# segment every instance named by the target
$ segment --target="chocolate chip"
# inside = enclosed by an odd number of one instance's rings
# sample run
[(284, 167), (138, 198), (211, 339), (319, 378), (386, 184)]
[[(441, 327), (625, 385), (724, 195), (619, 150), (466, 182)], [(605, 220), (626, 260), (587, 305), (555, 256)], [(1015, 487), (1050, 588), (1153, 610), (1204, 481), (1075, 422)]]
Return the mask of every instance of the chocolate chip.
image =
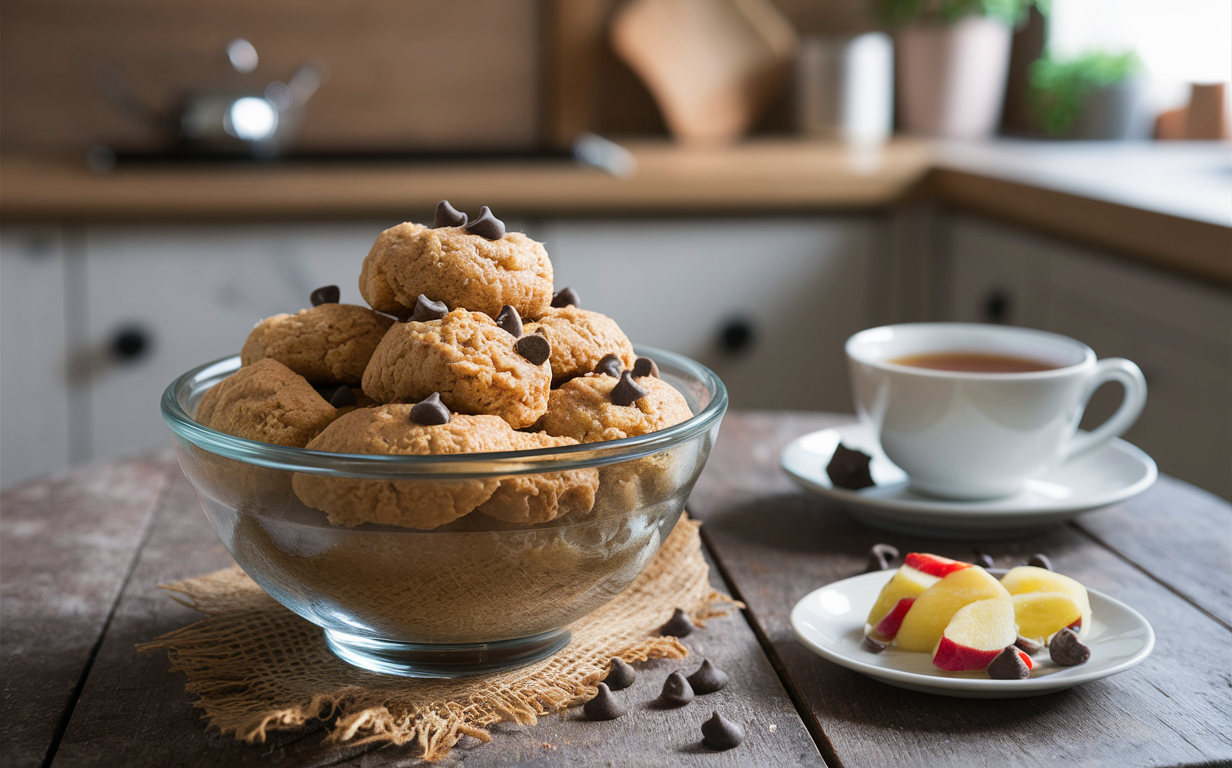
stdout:
[(580, 306), (579, 297), (575, 290), (570, 287), (566, 287), (559, 292), (555, 294), (551, 302), (551, 306), (555, 308), (562, 308), (568, 306)]
[(434, 393), (412, 407), (410, 414), (411, 422), (425, 426), (443, 425), (449, 423), (451, 417), (449, 409), (441, 402), (439, 393)]
[(870, 636), (866, 635), (861, 644), (861, 648), (866, 651), (875, 654), (879, 654), (883, 652), (888, 648), (888, 644), (878, 641)]
[(740, 745), (744, 738), (744, 732), (741, 726), (725, 718), (715, 711), (710, 719), (702, 724), (701, 729), (703, 736), (703, 744), (710, 749), (721, 751), (730, 749)]
[(720, 690), (728, 684), (729, 679), (727, 674), (712, 664), (708, 659), (704, 659), (699, 669), (687, 678), (695, 693), (702, 695)]
[(616, 719), (623, 716), (627, 711), (615, 700), (608, 686), (601, 681), (598, 685), (598, 691), (595, 697), (585, 703), (583, 710), (588, 719), (594, 721), (604, 721)]
[(346, 385), (342, 385), (334, 391), (329, 400), (330, 404), (336, 408), (342, 408), (356, 405), (357, 401), (351, 388)]
[(989, 569), (995, 567), (995, 563), (992, 557), (977, 550), (973, 550), (975, 557), (975, 562), (986, 569)]
[(672, 672), (664, 682), (658, 701), (665, 705), (677, 707), (686, 705), (694, 699), (695, 694), (688, 680), (679, 672)]
[(502, 239), (506, 232), (504, 223), (493, 215), (487, 206), (482, 206), (479, 218), (465, 226), (467, 232), (494, 241)]
[(608, 354), (601, 358), (594, 368), (594, 372), (613, 377), (619, 378), (622, 370), (622, 360), (615, 354)]
[(623, 371), (620, 375), (620, 380), (611, 391), (610, 398), (613, 404), (621, 406), (629, 406), (648, 394), (647, 390), (634, 382), (630, 371)]
[(659, 629), (660, 635), (667, 636), (684, 637), (689, 635), (693, 631), (694, 627), (693, 623), (681, 609), (677, 608), (670, 619), (663, 625)]
[(551, 346), (546, 338), (538, 334), (522, 335), (514, 344), (515, 351), (533, 365), (538, 366), (548, 360), (551, 354)]
[(413, 312), (409, 320), (413, 322), (427, 322), (441, 319), (449, 312), (448, 307), (442, 302), (429, 300), (424, 294), (419, 294)]
[(327, 285), (315, 289), (310, 295), (310, 303), (315, 307), (324, 304), (335, 304), (340, 302), (340, 288), (336, 285)]
[(840, 443), (826, 468), (827, 474), (835, 487), (857, 490), (874, 485), (869, 468), (871, 456), (862, 452), (849, 449)]
[(438, 203), (435, 213), (433, 228), (450, 227), (461, 227), (466, 225), (468, 220), (467, 214), (456, 210), (447, 200), (443, 200)]
[(515, 308), (509, 305), (504, 305), (495, 320), (497, 325), (508, 332), (516, 338), (523, 336), (523, 325), (519, 314)]
[(1013, 645), (1005, 647), (984, 669), (991, 679), (1005, 680), (1024, 679), (1030, 677), (1030, 669), (1021, 657), (1019, 649)]
[(899, 555), (899, 550), (890, 544), (879, 543), (870, 548), (868, 563), (864, 573), (886, 570), (890, 568)]
[(1030, 655), (1037, 653), (1044, 647), (1043, 644), (1033, 639), (1027, 638), (1020, 635), (1016, 639), (1014, 644), (1016, 647)]
[(638, 378), (646, 376), (651, 376), (655, 378), (660, 378), (659, 370), (657, 365), (654, 360), (648, 357), (638, 357), (635, 361), (632, 371), (634, 377)]
[(1030, 566), (1042, 568), (1048, 570), (1053, 570), (1050, 559), (1045, 554), (1038, 553), (1031, 556), (1027, 563)]
[(1087, 662), (1091, 654), (1090, 648), (1079, 641), (1076, 633), (1068, 627), (1061, 630), (1053, 636), (1048, 646), (1050, 658), (1056, 663), (1063, 666), (1076, 666)]
[(613, 658), (610, 663), (610, 667), (609, 672), (604, 681), (610, 690), (621, 690), (626, 688), (633, 684), (636, 679), (637, 673), (631, 666), (619, 658)]

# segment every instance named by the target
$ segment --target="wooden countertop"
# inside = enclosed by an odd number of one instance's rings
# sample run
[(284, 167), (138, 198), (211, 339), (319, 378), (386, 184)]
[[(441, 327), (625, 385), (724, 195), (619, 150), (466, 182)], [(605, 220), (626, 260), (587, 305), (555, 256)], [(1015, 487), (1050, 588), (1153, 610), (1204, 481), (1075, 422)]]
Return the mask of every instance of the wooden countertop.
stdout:
[[(709, 715), (708, 700), (666, 713), (631, 705), (629, 715), (611, 723), (588, 723), (574, 715), (542, 718), (534, 727), (508, 723), (495, 726), (491, 744), (460, 743), (455, 762), (478, 766), (643, 764), (652, 753), (665, 766), (732, 764), (773, 766), (1208, 765), (1232, 760), (1226, 725), (1232, 713), (1226, 678), (1232, 638), (1228, 541), (1232, 534), (1232, 508), (1223, 501), (1167, 476), (1136, 498), (1027, 538), (1005, 542), (937, 541), (875, 531), (854, 521), (837, 504), (800, 490), (776, 467), (779, 450), (797, 435), (851, 421), (851, 416), (798, 413), (731, 413), (689, 502), (713, 560), (712, 583), (746, 602), (748, 609), (684, 640), (696, 655), (683, 662), (650, 662), (623, 696), (630, 703), (653, 699), (668, 672), (708, 655), (732, 673), (732, 685), (718, 695), (726, 712), (754, 713), (774, 729), (749, 729), (745, 745), (721, 756), (697, 750), (697, 718)], [(415, 745), (337, 744), (324, 740), (322, 723), (273, 732), (266, 743), (246, 745), (208, 728), (163, 653), (137, 653), (133, 646), (201, 618), (164, 594), (155, 585), (225, 567), (231, 562), (169, 451), (155, 456), (99, 464), (31, 482), (0, 495), (4, 599), (0, 606), (0, 672), (7, 691), (0, 706), (0, 762), (13, 766), (318, 765), (418, 765)], [(1153, 653), (1138, 668), (1039, 698), (988, 700), (948, 698), (889, 687), (813, 655), (793, 636), (788, 617), (795, 602), (819, 586), (862, 572), (870, 545), (881, 540), (901, 549), (969, 559), (976, 544), (1004, 568), (1042, 551), (1063, 572), (1134, 607), (1152, 623), (1158, 639)]]
[(423, 215), (443, 197), (466, 209), (488, 204), (501, 215), (550, 216), (674, 215), (876, 209), (922, 198), (1011, 220), (1224, 283), (1232, 283), (1232, 165), (1226, 145), (1118, 145), (1009, 142), (952, 146), (902, 138), (876, 149), (856, 149), (837, 144), (784, 139), (751, 141), (727, 148), (687, 149), (665, 142), (627, 142), (637, 161), (637, 173), (625, 179), (563, 161), (290, 163), (263, 165), (157, 165), (121, 167), (104, 176), (91, 173), (82, 164), (6, 158), (0, 164), (0, 221), (96, 223), (175, 220), (334, 219)]

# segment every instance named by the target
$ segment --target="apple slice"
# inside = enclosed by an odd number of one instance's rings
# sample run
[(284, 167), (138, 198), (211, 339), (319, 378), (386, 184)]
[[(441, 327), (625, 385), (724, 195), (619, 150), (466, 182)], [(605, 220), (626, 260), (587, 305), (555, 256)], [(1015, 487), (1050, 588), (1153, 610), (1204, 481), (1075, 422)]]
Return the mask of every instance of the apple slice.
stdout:
[(972, 567), (972, 564), (954, 560), (928, 553), (908, 553), (904, 559), (904, 566), (938, 578), (943, 578), (953, 572)]
[(1017, 636), (1013, 601), (1007, 596), (980, 600), (967, 604), (956, 611), (944, 630), (933, 653), (933, 664), (942, 670), (953, 671), (984, 670), (1008, 646), (1012, 646)]
[(866, 633), (883, 642), (888, 642), (893, 639), (904, 617), (916, 598), (929, 587), (938, 582), (939, 578), (922, 572), (914, 568), (904, 565), (898, 569), (894, 576), (883, 588), (869, 614), (866, 623), (872, 628)]
[[(920, 594), (903, 619), (894, 641), (901, 650), (932, 653), (955, 613), (969, 603), (992, 598), (1009, 598), (1009, 594), (997, 579), (988, 574), (983, 568), (973, 566), (952, 572)], [(1014, 642), (1016, 633), (996, 650)], [(1007, 604), (1012, 615), (1012, 600)]]
[(1057, 632), (1081, 619), (1082, 615), (1081, 607), (1074, 598), (1067, 594), (1059, 592), (1027, 592), (1012, 595), (1015, 615), (1020, 635), (1026, 638), (1045, 642)]
[(1080, 608), (1079, 624), (1076, 629), (1079, 639), (1084, 639), (1089, 632), (1091, 623), (1091, 610), (1086, 588), (1076, 580), (1047, 569), (1031, 566), (1020, 566), (1012, 569), (1002, 578), (1001, 583), (1011, 595), (1015, 595), (1036, 592), (1057, 592), (1065, 594), (1073, 598)]

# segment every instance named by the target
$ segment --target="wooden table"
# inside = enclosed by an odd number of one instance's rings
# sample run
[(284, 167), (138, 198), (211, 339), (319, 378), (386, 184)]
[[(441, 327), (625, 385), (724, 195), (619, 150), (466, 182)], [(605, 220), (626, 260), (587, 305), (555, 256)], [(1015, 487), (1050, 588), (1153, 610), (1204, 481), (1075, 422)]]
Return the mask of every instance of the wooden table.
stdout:
[[(1027, 540), (980, 544), (1001, 565), (1018, 564), (1037, 551), (1048, 554), (1058, 569), (1133, 606), (1149, 619), (1158, 635), (1154, 655), (1133, 671), (1044, 697), (996, 701), (955, 699), (896, 690), (811, 655), (793, 638), (788, 616), (796, 601), (820, 585), (861, 572), (869, 546), (883, 540), (905, 551), (924, 549), (960, 559), (972, 556), (971, 544), (909, 538), (865, 528), (826, 501), (798, 490), (776, 466), (779, 449), (797, 435), (852, 420), (841, 415), (731, 413), (689, 506), (703, 527), (716, 585), (748, 603), (748, 610), (686, 639), (695, 656), (686, 662), (654, 662), (627, 694), (629, 702), (653, 699), (667, 671), (708, 656), (733, 674), (730, 688), (678, 711), (635, 709), (622, 720), (597, 725), (569, 716), (544, 719), (537, 727), (497, 726), (490, 745), (466, 738), (445, 764), (628, 765), (1034, 766), (1081, 765), (1135, 766), (1232, 764), (1232, 508), (1222, 500), (1167, 477), (1138, 498)], [(417, 763), (409, 749), (323, 745), (320, 728), (280, 734), (264, 745), (243, 745), (208, 730), (163, 654), (137, 654), (133, 645), (194, 621), (199, 615), (167, 598), (155, 585), (229, 565), (230, 561), (169, 452), (99, 465), (32, 483), (4, 493), (0, 527), (0, 576), (2, 580), (0, 763), (6, 766), (404, 765)], [(699, 750), (697, 724), (716, 706), (751, 726), (741, 748), (720, 755)]]

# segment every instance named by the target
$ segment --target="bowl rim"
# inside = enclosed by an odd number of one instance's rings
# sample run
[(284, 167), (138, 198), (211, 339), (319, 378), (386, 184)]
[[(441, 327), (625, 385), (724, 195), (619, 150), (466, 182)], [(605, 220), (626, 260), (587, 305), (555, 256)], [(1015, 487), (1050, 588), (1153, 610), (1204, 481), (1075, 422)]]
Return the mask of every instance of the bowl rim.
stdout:
[(239, 370), (239, 355), (221, 358), (193, 368), (176, 378), (164, 391), (160, 403), (163, 418), (174, 436), (208, 452), (264, 468), (305, 473), (348, 477), (390, 479), (471, 479), (561, 471), (603, 466), (645, 457), (683, 443), (717, 425), (728, 406), (728, 393), (721, 379), (707, 367), (683, 355), (634, 344), (635, 354), (650, 357), (673, 374), (678, 371), (702, 384), (711, 394), (710, 402), (690, 419), (662, 430), (643, 435), (615, 440), (530, 450), (442, 455), (382, 455), (337, 453), (278, 445), (237, 437), (205, 427), (192, 419), (180, 404), (179, 397), (198, 377)]

